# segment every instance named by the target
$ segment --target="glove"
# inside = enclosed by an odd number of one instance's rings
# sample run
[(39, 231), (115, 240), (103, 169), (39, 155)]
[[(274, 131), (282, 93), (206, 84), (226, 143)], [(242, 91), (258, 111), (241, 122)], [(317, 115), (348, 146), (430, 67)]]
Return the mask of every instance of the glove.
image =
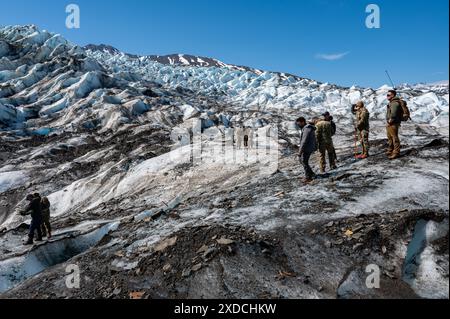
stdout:
[(19, 211), (19, 215), (23, 216), (27, 216), (28, 215), (28, 211), (27, 211), (21, 210), (23, 211)]

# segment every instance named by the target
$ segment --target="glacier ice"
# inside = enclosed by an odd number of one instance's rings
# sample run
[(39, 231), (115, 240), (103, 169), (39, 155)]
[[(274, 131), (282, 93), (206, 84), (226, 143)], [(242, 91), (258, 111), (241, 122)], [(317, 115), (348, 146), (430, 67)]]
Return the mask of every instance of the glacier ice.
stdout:
[[(124, 250), (133, 254), (136, 249), (149, 247), (161, 239), (187, 227), (217, 224), (251, 227), (260, 232), (271, 232), (281, 228), (283, 233), (293, 230), (303, 233), (299, 225), (314, 223), (320, 226), (325, 220), (351, 217), (362, 212), (372, 215), (390, 216), (391, 210), (412, 209), (445, 209), (448, 204), (448, 162), (444, 147), (421, 149), (428, 143), (444, 146), (448, 137), (448, 84), (403, 85), (398, 89), (411, 108), (413, 121), (404, 124), (401, 135), (411, 153), (402, 162), (402, 171), (396, 162), (379, 161), (382, 155), (376, 154), (370, 165), (352, 161), (353, 135), (351, 104), (360, 99), (366, 103), (372, 118), (371, 136), (375, 150), (380, 151), (385, 141), (384, 118), (388, 85), (380, 88), (343, 87), (287, 74), (245, 68), (183, 55), (172, 56), (162, 65), (154, 57), (129, 55), (116, 50), (96, 50), (73, 45), (59, 35), (42, 31), (33, 25), (0, 28), (0, 132), (2, 143), (0, 175), (0, 252), (21, 240), (19, 235), (7, 245), (3, 239), (26, 220), (16, 214), (27, 192), (44, 192), (52, 203), (52, 215), (67, 234), (90, 223), (108, 220), (125, 219), (124, 233), (131, 227)], [(294, 150), (299, 135), (292, 121), (299, 116), (314, 117), (328, 110), (334, 115), (338, 124), (336, 146), (342, 165), (327, 179), (321, 179), (317, 185), (300, 186), (298, 182), (300, 173), (298, 160)], [(244, 129), (254, 129), (254, 147), (234, 149), (230, 146)], [(433, 274), (431, 252), (425, 250), (422, 255), (426, 259), (419, 273)], [(154, 213), (165, 210), (171, 215), (148, 225), (146, 220)], [(44, 269), (34, 260), (26, 277)], [(109, 248), (126, 243), (116, 232)], [(10, 275), (9, 264), (1, 260), (0, 273)], [(136, 265), (115, 257), (113, 266)], [(203, 146), (208, 150), (201, 158), (191, 161)], [(425, 293), (434, 289), (421, 284), (416, 287)], [(54, 245), (55, 249), (64, 249), (64, 245)], [(25, 265), (20, 259), (15, 264)]]

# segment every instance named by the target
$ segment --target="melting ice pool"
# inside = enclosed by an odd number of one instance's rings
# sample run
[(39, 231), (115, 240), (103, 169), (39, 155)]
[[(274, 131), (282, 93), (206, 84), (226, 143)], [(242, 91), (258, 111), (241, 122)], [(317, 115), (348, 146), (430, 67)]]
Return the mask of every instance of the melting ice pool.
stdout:
[(48, 268), (66, 261), (75, 256), (80, 254), (94, 246), (110, 232), (115, 230), (119, 226), (119, 222), (113, 222), (105, 225), (90, 232), (74, 237), (64, 238), (60, 240), (44, 244), (34, 248), (25, 255), (11, 258), (0, 262), (0, 293), (8, 291), (27, 279), (39, 273)]

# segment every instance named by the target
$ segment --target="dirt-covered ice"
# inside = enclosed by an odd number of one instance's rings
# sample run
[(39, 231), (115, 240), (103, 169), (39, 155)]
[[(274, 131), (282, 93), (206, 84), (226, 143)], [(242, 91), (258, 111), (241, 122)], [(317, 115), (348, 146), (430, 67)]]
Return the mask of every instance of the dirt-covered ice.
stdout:
[[(387, 143), (383, 118), (387, 86), (377, 89), (345, 88), (288, 75), (223, 65), (207, 67), (159, 64), (148, 57), (136, 57), (113, 51), (86, 50), (33, 26), (0, 29), (0, 67), (0, 295), (6, 298), (129, 298), (132, 292), (151, 298), (448, 298), (448, 226), (449, 188), (448, 85), (404, 86), (399, 90), (411, 107), (414, 120), (401, 127), (402, 153), (399, 159), (389, 162), (384, 153)], [(339, 167), (306, 185), (302, 182), (303, 172), (297, 156), (298, 132), (292, 124), (299, 115), (315, 116), (328, 109), (334, 113), (338, 128), (335, 142)], [(19, 215), (27, 194), (38, 192), (50, 198), (54, 238), (31, 247), (22, 246), (30, 219)], [(363, 161), (354, 161), (354, 134), (350, 104), (359, 99), (365, 100), (371, 113), (371, 157)], [(67, 266), (76, 265), (81, 272), (81, 289), (69, 289), (66, 284)], [(368, 269), (379, 269), (380, 288), (372, 289), (367, 285)], [(317, 153), (311, 160), (314, 171), (319, 170)], [(243, 146), (243, 135), (247, 137), (249, 148)]]

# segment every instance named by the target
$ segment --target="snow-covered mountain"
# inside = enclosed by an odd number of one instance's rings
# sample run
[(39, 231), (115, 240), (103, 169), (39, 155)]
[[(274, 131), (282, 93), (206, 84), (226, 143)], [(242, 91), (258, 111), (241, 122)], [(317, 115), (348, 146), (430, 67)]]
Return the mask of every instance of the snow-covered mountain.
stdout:
[[(298, 298), (407, 297), (448, 297), (448, 215), (448, 85), (404, 85), (398, 90), (411, 108), (413, 121), (402, 126), (403, 157), (394, 163), (386, 160), (382, 151), (386, 143), (384, 119), (387, 85), (377, 89), (355, 87), (347, 88), (287, 74), (263, 71), (226, 64), (213, 59), (182, 55), (158, 57), (126, 54), (108, 45), (80, 47), (55, 34), (30, 26), (11, 26), (0, 29), (0, 290), (5, 297), (93, 297), (128, 297), (130, 291), (143, 291), (147, 297), (276, 297)], [(340, 168), (309, 186), (299, 183), (302, 173), (296, 154), (298, 132), (292, 122), (299, 116), (316, 116), (330, 110), (339, 126), (335, 140)], [(55, 238), (29, 249), (21, 246), (29, 220), (19, 215), (26, 194), (39, 192), (50, 199)], [(351, 104), (363, 99), (371, 114), (372, 158), (362, 162), (354, 162), (354, 131)], [(86, 279), (82, 290), (66, 290), (63, 277), (54, 275), (72, 262), (82, 267)], [(376, 264), (383, 268), (383, 289), (374, 291), (366, 288), (363, 265)], [(236, 135), (242, 127), (252, 128), (257, 142), (251, 149), (234, 148)]]
[[(225, 63), (218, 60), (206, 57), (195, 56), (186, 54), (171, 54), (169, 55), (153, 55), (145, 56), (146, 59), (160, 63), (160, 64), (184, 66), (205, 67), (224, 67), (231, 68), (239, 70), (252, 70), (247, 67), (241, 67), (234, 65), (225, 64)], [(83, 48), (90, 53), (100, 52), (101, 53), (105, 53), (113, 55), (124, 55), (130, 58), (137, 59), (144, 58), (133, 54), (124, 53), (117, 49), (111, 46), (103, 44), (97, 45), (89, 44)], [(259, 72), (261, 71), (253, 69), (254, 72)]]

